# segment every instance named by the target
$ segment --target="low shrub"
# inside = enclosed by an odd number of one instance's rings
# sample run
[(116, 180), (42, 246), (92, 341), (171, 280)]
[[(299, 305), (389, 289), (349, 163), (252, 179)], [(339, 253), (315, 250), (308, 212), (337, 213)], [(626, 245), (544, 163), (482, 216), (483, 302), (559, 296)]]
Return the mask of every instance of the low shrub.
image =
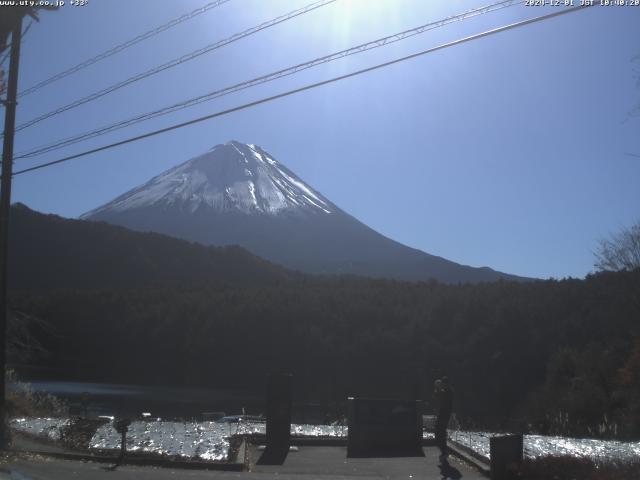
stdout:
[(56, 417), (67, 416), (68, 412), (68, 404), (63, 400), (50, 394), (40, 393), (34, 391), (28, 383), (23, 382), (18, 379), (14, 371), (8, 369), (5, 373), (5, 381), (7, 385), (11, 383), (14, 387), (6, 392), (6, 406), (9, 417)]

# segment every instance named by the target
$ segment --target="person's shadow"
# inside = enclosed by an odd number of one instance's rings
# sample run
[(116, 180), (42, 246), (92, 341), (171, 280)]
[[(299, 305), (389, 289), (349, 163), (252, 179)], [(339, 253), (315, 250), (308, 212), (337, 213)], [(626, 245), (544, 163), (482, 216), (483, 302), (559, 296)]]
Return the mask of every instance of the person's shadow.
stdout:
[(454, 467), (450, 465), (446, 459), (442, 459), (440, 464), (438, 466), (442, 480), (458, 480), (462, 478), (462, 475), (460, 471)]

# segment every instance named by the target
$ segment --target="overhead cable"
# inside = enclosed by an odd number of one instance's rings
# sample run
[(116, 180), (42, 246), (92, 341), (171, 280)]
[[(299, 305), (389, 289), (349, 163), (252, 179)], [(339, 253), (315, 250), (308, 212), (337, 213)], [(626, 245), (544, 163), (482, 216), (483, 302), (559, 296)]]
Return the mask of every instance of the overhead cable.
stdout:
[(133, 76), (86, 96), (41, 115), (17, 126), (15, 130), (17, 132), (32, 126), (42, 121), (102, 97), (115, 91), (156, 74), (196, 58), (210, 52), (228, 45), (248, 36), (324, 6), (335, 2), (337, 0), (319, 0), (306, 6), (283, 15), (204, 47)]
[(180, 16), (124, 42), (113, 47), (70, 68), (52, 76), (18, 93), (18, 97), (26, 96), (42, 88), (60, 80), (87, 67), (114, 55), (147, 39), (157, 35), (171, 28), (195, 17), (230, 1), (231, 0), (215, 0), (191, 12)]
[(95, 129), (17, 154), (16, 159), (29, 158), (62, 148), (84, 141), (148, 120), (243, 90), (306, 70), (313, 67), (400, 41), (405, 39), (448, 24), (491, 12), (522, 3), (522, 0), (504, 0), (489, 5), (451, 16), (391, 35), (368, 42), (277, 71), (195, 97)]
[(383, 68), (457, 45), (475, 40), (502, 32), (549, 19), (588, 8), (593, 5), (583, 5), (560, 10), (547, 14), (499, 27), (443, 44), (409, 55), (349, 73), (287, 91), (238, 106), (203, 116), (167, 127), (159, 129), (99, 147), (17, 171), (12, 175), (18, 175), (38, 170), (127, 144), (182, 128), (208, 120), (250, 108), (322, 86)]

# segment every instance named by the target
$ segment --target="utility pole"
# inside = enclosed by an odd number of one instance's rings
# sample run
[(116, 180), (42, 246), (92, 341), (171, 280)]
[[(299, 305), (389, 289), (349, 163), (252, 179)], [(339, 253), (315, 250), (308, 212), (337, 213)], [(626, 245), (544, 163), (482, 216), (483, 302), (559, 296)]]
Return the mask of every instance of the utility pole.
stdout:
[(6, 449), (9, 438), (7, 428), (7, 424), (5, 372), (6, 367), (7, 321), (8, 314), (7, 297), (9, 222), (13, 158), (13, 150), (15, 127), (15, 120), (17, 101), (18, 72), (22, 22), (22, 15), (16, 15), (12, 31), (12, 35), (9, 72), (7, 86), (7, 94), (5, 102), (5, 117), (2, 162), (2, 172), (0, 188), (0, 378), (0, 449)]

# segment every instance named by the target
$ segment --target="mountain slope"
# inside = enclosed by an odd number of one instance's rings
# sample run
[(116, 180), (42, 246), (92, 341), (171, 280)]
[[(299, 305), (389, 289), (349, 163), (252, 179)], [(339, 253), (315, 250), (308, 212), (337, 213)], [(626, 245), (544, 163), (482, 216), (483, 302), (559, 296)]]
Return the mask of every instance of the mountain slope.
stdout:
[(465, 266), (403, 245), (376, 232), (342, 210), (305, 183), (292, 172), (259, 147), (233, 141), (216, 146), (206, 153), (158, 175), (145, 184), (122, 195), (105, 205), (84, 214), (81, 218), (112, 223), (136, 230), (157, 232), (209, 245), (239, 245), (262, 257), (288, 267), (312, 273), (343, 273), (411, 280), (427, 280), (432, 278), (450, 283), (490, 281), (519, 278), (490, 269)]
[(38, 213), (21, 204), (12, 205), (11, 222), (9, 276), (11, 289), (92, 288), (104, 288), (159, 285), (187, 285), (206, 282), (261, 283), (284, 281), (298, 276), (255, 256), (240, 247), (208, 247), (153, 233), (139, 233), (117, 226), (62, 218), (58, 216)]

